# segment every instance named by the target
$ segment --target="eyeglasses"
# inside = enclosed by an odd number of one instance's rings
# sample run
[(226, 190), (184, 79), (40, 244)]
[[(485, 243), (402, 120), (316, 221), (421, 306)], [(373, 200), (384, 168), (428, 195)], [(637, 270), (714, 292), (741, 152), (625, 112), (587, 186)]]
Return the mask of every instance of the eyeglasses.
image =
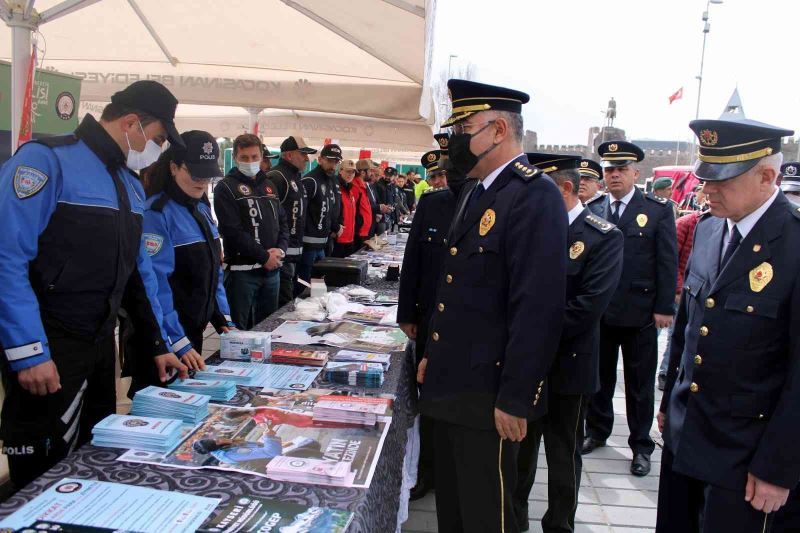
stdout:
[(471, 128), (476, 128), (480, 126), (483, 126), (480, 131), (490, 124), (494, 123), (496, 119), (480, 123), (476, 123), (470, 124), (463, 122), (456, 123), (452, 126), (452, 130), (454, 134), (462, 134), (467, 133), (467, 130)]

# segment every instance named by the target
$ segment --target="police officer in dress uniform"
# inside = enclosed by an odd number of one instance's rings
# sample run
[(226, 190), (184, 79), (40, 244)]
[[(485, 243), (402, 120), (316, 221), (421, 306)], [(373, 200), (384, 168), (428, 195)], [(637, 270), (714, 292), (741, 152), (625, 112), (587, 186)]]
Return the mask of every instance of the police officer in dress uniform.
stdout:
[(541, 520), (544, 533), (573, 532), (582, 464), (580, 449), (583, 438), (587, 400), (599, 389), (598, 348), (600, 319), (610, 301), (619, 280), (622, 268), (623, 235), (615, 226), (591, 213), (578, 199), (581, 157), (560, 154), (527, 153), (528, 161), (551, 177), (559, 187), (567, 210), (569, 226), (567, 245), (567, 287), (565, 321), (555, 361), (548, 377), (547, 415), (533, 422), (520, 446), (518, 484), (514, 494), (515, 515), (522, 531), (528, 531), (528, 499), (535, 480), (540, 439), (544, 437), (548, 471), (548, 509)]
[(782, 164), (781, 169), (781, 177), (780, 188), (789, 201), (797, 205), (800, 205), (800, 163), (796, 162), (790, 162)]
[(529, 165), (522, 151), (522, 106), (530, 97), (520, 91), (452, 78), (448, 83), (454, 111), (443, 126), (454, 125), (449, 144), (449, 161), (458, 172), (477, 178), (479, 182), (463, 189), (447, 239), (447, 248), (430, 327), (431, 335), (417, 376), (423, 385), (419, 404), (421, 414), (434, 419), (434, 459), (438, 528), (439, 532), (518, 532), (511, 499), (516, 484), (518, 443), (526, 436), (527, 422), (544, 414), (544, 383), (557, 348), (564, 313), (567, 216), (556, 185), (539, 171)]
[(289, 243), (280, 273), (280, 283), (279, 306), (283, 306), (294, 298), (299, 291), (295, 286), (296, 272), (296, 266), (300, 261), (303, 250), (303, 240), (308, 201), (306, 191), (301, 182), (301, 173), (306, 167), (309, 160), (308, 155), (317, 153), (317, 150), (307, 146), (303, 138), (294, 136), (290, 136), (283, 141), (280, 147), (280, 161), (265, 175), (274, 185), (285, 212), (289, 229)]
[(659, 491), (657, 532), (771, 532), (772, 519), (800, 478), (800, 410), (800, 345), (797, 325), (800, 315), (800, 212), (775, 186), (781, 162), (781, 138), (794, 132), (746, 119), (736, 120), (696, 120), (689, 123), (699, 140), (699, 153), (695, 173), (703, 182), (709, 211), (697, 225), (694, 241), (704, 246), (695, 246), (689, 258), (682, 297), (673, 338), (666, 386), (658, 416), (665, 442)]
[(233, 154), (236, 164), (214, 188), (214, 207), (225, 252), (225, 272), (224, 283), (233, 321), (239, 328), (250, 329), (265, 319), (278, 308), (280, 281), (279, 274), (288, 244), (288, 230), (286, 216), (274, 185), (259, 168), (262, 158), (260, 139), (251, 134), (243, 134), (234, 139)]
[(140, 81), (113, 95), (99, 122), (88, 114), (73, 134), (25, 143), (0, 170), (0, 215), (6, 226), (0, 237), (0, 341), (5, 354), (1, 370), (6, 394), (0, 426), (4, 447), (25, 451), (8, 455), (11, 482), (20, 489), (90, 438), (93, 425), (116, 411), (115, 361), (115, 329), (119, 307), (124, 306), (140, 334), (149, 337), (146, 364), (156, 364), (161, 382), (165, 380), (167, 367), (177, 368), (184, 378), (187, 370), (171, 352), (171, 342), (163, 328), (155, 278), (146, 248), (154, 245), (142, 239), (142, 221), (145, 202), (144, 190), (133, 171), (147, 167), (159, 157), (164, 140), (183, 145), (173, 123), (177, 100), (163, 85), (153, 81)]
[[(429, 334), (428, 324), (435, 309), (435, 293), (446, 251), (446, 236), (454, 215), (457, 197), (465, 181), (454, 172), (453, 187), (449, 186), (448, 172), (444, 167), (447, 160), (446, 151), (448, 134), (438, 134), (437, 140), (446, 148), (428, 152), (422, 156), (421, 162), (428, 172), (429, 179), (434, 186), (424, 192), (412, 222), (401, 271), (398, 308), (398, 323), (409, 338), (416, 340), (415, 353), (417, 365), (422, 360)], [(421, 445), (416, 486), (411, 491), (411, 500), (422, 498), (433, 485), (433, 449), (431, 420), (423, 415), (420, 420), (420, 437)]]
[(303, 177), (301, 181), (308, 198), (308, 206), (303, 239), (303, 254), (297, 269), (298, 277), (308, 282), (311, 276), (313, 265), (316, 261), (325, 257), (325, 251), (332, 233), (339, 234), (339, 227), (337, 201), (336, 195), (338, 190), (336, 168), (342, 160), (341, 148), (333, 143), (323, 146), (318, 159), (318, 165)]
[(596, 162), (586, 158), (580, 160), (579, 166), (580, 182), (580, 187), (578, 192), (579, 200), (586, 206), (604, 197), (603, 186), (603, 171), (601, 166)]
[(590, 400), (587, 417), (587, 435), (583, 447), (584, 455), (604, 445), (612, 430), (614, 417), (612, 400), (616, 384), (618, 355), (621, 346), (625, 379), (626, 414), (630, 433), (628, 442), (634, 454), (630, 470), (633, 475), (644, 476), (650, 472), (650, 457), (655, 447), (650, 434), (654, 412), (654, 391), (657, 362), (657, 329), (671, 325), (677, 277), (677, 245), (674, 215), (666, 200), (643, 194), (634, 184), (640, 173), (636, 164), (645, 157), (639, 146), (623, 141), (609, 141), (599, 146), (608, 194), (604, 203), (604, 218), (617, 225), (625, 237), (622, 275), (614, 295), (601, 321), (600, 334), (600, 390)]

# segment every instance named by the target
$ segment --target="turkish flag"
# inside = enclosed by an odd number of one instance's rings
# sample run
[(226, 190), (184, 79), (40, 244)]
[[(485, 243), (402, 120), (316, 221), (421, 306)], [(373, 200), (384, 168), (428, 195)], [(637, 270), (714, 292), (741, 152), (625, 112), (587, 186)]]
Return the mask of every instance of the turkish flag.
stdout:
[(331, 138), (325, 138), (323, 142), (323, 146), (324, 146), (332, 144), (332, 142)]
[(380, 164), (381, 169), (385, 169), (384, 170), (389, 167), (389, 162), (384, 160), (382, 160)]
[(672, 94), (669, 98), (669, 104), (671, 104), (675, 101), (682, 98), (683, 96), (683, 88), (682, 86), (679, 90)]
[(32, 104), (33, 88), (37, 57), (37, 49), (35, 44), (32, 49), (29, 67), (27, 75), (26, 86), (25, 90), (17, 147), (32, 139)]
[(368, 150), (361, 149), (359, 155), (359, 159), (370, 159), (371, 157), (371, 152), (372, 151)]

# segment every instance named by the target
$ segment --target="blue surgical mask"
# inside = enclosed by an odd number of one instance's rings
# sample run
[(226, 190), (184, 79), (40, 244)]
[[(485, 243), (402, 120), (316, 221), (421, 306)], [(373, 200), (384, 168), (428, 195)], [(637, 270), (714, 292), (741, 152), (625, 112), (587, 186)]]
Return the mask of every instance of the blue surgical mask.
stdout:
[(254, 177), (260, 170), (260, 161), (250, 162), (243, 162), (237, 161), (237, 167), (241, 173), (248, 177)]

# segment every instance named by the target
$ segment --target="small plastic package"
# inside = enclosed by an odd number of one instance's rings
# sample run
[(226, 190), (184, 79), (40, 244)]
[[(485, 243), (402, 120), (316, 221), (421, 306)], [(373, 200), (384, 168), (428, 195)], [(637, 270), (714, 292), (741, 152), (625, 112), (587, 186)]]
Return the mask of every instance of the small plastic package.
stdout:
[(254, 362), (265, 362), (269, 361), (271, 352), (271, 332), (243, 331), (235, 330), (227, 333), (223, 333), (220, 337), (220, 357), (224, 360), (228, 360)]

